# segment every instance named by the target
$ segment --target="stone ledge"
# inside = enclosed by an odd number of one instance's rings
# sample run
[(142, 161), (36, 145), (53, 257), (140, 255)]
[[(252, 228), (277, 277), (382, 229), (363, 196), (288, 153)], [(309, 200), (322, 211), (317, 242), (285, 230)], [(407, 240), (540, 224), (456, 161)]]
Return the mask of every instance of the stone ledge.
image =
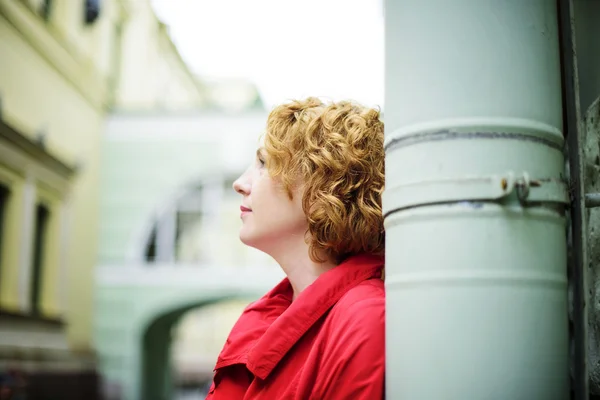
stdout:
[(65, 350), (42, 348), (38, 348), (11, 346), (0, 346), (0, 370), (7, 369), (17, 369), (25, 372), (48, 371), (58, 372), (89, 371), (96, 371), (97, 364), (95, 355), (89, 354), (80, 354)]

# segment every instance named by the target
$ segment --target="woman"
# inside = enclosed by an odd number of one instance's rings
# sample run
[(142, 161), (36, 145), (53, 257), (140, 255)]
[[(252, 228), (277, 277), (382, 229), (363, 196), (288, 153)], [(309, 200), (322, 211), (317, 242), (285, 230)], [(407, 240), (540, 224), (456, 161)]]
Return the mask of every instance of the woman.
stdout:
[(242, 242), (272, 256), (288, 276), (266, 295), (246, 308), (231, 332), (216, 364), (214, 378), (207, 400), (263, 399), (267, 400), (290, 399), (382, 399), (384, 391), (384, 375), (385, 297), (382, 279), (384, 239), (381, 199), (384, 183), (383, 123), (379, 120), (379, 112), (350, 102), (323, 104), (316, 97), (277, 106), (268, 117), (264, 146), (257, 151), (255, 163), (232, 185), (242, 196), (240, 237)]

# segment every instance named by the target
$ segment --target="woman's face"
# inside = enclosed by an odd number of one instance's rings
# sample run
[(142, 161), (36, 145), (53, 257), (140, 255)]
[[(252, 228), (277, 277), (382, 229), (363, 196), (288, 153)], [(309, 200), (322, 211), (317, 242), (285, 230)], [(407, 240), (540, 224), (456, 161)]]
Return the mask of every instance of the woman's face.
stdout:
[(299, 190), (293, 191), (293, 197), (291, 201), (282, 185), (276, 179), (272, 179), (265, 166), (265, 153), (262, 148), (257, 151), (256, 158), (252, 165), (234, 182), (233, 187), (238, 193), (242, 194), (241, 211), (242, 226), (240, 232), (240, 239), (244, 244), (258, 249), (273, 256), (280, 251), (285, 249), (286, 245), (303, 239), (309, 226), (302, 208), (302, 194)]

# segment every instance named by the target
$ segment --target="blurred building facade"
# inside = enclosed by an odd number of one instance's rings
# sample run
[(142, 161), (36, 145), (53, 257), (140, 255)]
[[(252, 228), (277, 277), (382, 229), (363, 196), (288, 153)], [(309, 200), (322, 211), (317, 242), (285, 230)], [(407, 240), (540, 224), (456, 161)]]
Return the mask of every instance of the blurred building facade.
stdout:
[(199, 386), (212, 378), (212, 369), (229, 330), (246, 304), (262, 294), (281, 278), (281, 273), (267, 256), (240, 243), (238, 238), (240, 197), (231, 188), (233, 179), (251, 162), (266, 121), (266, 111), (255, 86), (243, 80), (211, 80), (195, 78), (180, 57), (168, 36), (168, 28), (157, 20), (148, 1), (119, 2), (121, 13), (114, 26), (116, 39), (113, 75), (108, 96), (110, 106), (104, 122), (101, 149), (98, 255), (95, 291), (93, 341), (102, 378), (105, 398), (143, 400), (173, 398), (175, 386)]
[(112, 113), (107, 122), (103, 150), (101, 203), (100, 255), (97, 273), (97, 309), (96, 322), (97, 346), (105, 378), (127, 399), (154, 399), (171, 398), (176, 385), (198, 386), (212, 378), (212, 369), (229, 330), (247, 303), (264, 293), (281, 278), (281, 272), (266, 255), (243, 245), (238, 239), (240, 197), (232, 188), (232, 182), (252, 161), (266, 117), (254, 87), (243, 82), (205, 82), (208, 105), (196, 111), (126, 111)]
[(130, 0), (0, 0), (0, 374), (10, 368), (28, 375), (30, 394), (39, 390), (47, 397), (93, 399), (98, 384), (95, 375), (99, 365), (93, 342), (94, 274), (97, 258), (102, 138), (107, 115), (115, 110), (196, 109), (205, 103), (203, 89), (184, 64), (168, 35), (166, 27), (156, 19), (149, 2)]

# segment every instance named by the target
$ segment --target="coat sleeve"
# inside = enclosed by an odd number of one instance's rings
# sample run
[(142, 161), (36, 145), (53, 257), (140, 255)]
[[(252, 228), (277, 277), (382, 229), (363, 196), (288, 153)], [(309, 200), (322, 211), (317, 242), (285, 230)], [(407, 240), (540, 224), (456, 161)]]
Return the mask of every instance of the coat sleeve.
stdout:
[(331, 334), (321, 356), (321, 363), (312, 398), (334, 400), (340, 399), (367, 400), (384, 399), (385, 373), (385, 298), (376, 298), (366, 299), (339, 311), (332, 321)]

